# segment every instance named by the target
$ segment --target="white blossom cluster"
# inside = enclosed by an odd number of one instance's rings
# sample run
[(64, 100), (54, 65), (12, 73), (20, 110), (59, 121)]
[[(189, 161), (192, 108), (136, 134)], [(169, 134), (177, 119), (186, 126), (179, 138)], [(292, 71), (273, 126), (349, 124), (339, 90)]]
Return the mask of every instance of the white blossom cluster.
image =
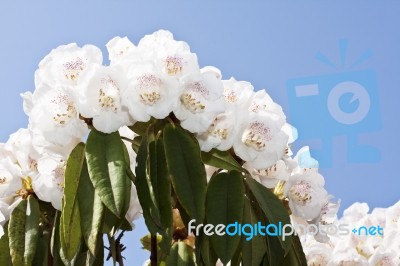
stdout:
[[(173, 114), (180, 122), (181, 126), (195, 135), (202, 150), (207, 152), (214, 148), (222, 151), (233, 150), (253, 177), (268, 188), (274, 188), (280, 181), (285, 182), (284, 193), (294, 214), (308, 221), (318, 218), (324, 205), (328, 203), (330, 198), (323, 187), (324, 179), (318, 172), (316, 163), (309, 155), (308, 148), (304, 148), (292, 159), (290, 145), (296, 138), (297, 132), (288, 123), (280, 105), (274, 102), (265, 90), (256, 91), (249, 82), (230, 79), (224, 81), (220, 70), (211, 66), (200, 68), (196, 56), (185, 42), (174, 40), (170, 32), (161, 30), (142, 38), (136, 46), (125, 37), (115, 37), (107, 43), (110, 64), (104, 65), (101, 50), (91, 44), (80, 47), (75, 44), (62, 45), (51, 51), (40, 63), (35, 75), (35, 91), (22, 94), (25, 112), (29, 117), (28, 129), (19, 129), (0, 149), (0, 205), (2, 224), (8, 219), (13, 208), (24, 194), (24, 190), (33, 190), (40, 199), (51, 203), (57, 209), (61, 209), (66, 161), (71, 151), (88, 133), (87, 120), (99, 131), (109, 133), (120, 130), (122, 135), (132, 139), (134, 134), (125, 126), (133, 126), (137, 121), (146, 122), (151, 118), (162, 119)], [(131, 220), (137, 217), (140, 210), (135, 188), (132, 188), (131, 206), (128, 216)], [(136, 156), (130, 147), (129, 149), (133, 171)]]
[[(110, 63), (104, 66), (101, 50), (93, 45), (78, 46), (74, 43), (61, 46), (51, 51), (40, 63), (35, 75), (35, 91), (22, 94), (25, 112), (29, 117), (28, 128), (22, 129), (11, 135), (9, 140), (0, 146), (0, 237), (2, 233), (2, 226), (9, 218), (12, 210), (30, 189), (42, 200), (49, 202), (57, 209), (61, 209), (66, 161), (73, 148), (86, 137), (89, 131), (88, 123), (100, 132), (109, 133), (119, 131), (122, 136), (133, 140), (135, 134), (127, 127), (139, 122), (148, 122), (151, 118), (162, 119), (171, 116), (179, 120), (181, 126), (192, 133), (198, 140), (201, 150), (207, 152), (214, 148), (223, 151), (231, 150), (243, 161), (243, 165), (253, 178), (268, 188), (281, 187), (282, 196), (287, 198), (293, 216), (300, 221), (313, 224), (327, 223), (326, 218), (336, 214), (339, 204), (331, 202), (331, 197), (324, 188), (324, 178), (318, 171), (318, 162), (312, 158), (307, 147), (300, 149), (294, 157), (290, 148), (297, 136), (296, 129), (289, 125), (280, 105), (274, 102), (265, 90), (255, 91), (251, 83), (232, 79), (223, 80), (221, 70), (211, 66), (200, 68), (196, 56), (185, 42), (175, 40), (170, 32), (161, 30), (142, 38), (136, 46), (126, 37), (115, 37), (106, 44)], [(136, 219), (142, 211), (133, 185), (131, 203), (127, 216), (128, 221)], [(136, 163), (136, 153), (129, 147), (132, 171)], [(315, 239), (322, 242), (331, 241), (325, 237), (317, 235)], [(215, 170), (207, 165), (207, 171), (210, 175)]]
[[(326, 265), (330, 266), (343, 265), (365, 266), (369, 265), (376, 266), (396, 266), (400, 265), (400, 201), (388, 208), (375, 208), (370, 214), (368, 205), (365, 203), (355, 203), (345, 210), (342, 219), (338, 219), (332, 215), (329, 217), (332, 219), (331, 223), (337, 227), (344, 226), (350, 231), (346, 234), (332, 234), (326, 242), (319, 242), (310, 234), (300, 234), (300, 239), (307, 258), (308, 265)], [(362, 230), (357, 230), (362, 226)], [(296, 224), (298, 222), (300, 221), (293, 221)], [(368, 231), (363, 228), (368, 228)], [(379, 225), (379, 232), (377, 229)]]

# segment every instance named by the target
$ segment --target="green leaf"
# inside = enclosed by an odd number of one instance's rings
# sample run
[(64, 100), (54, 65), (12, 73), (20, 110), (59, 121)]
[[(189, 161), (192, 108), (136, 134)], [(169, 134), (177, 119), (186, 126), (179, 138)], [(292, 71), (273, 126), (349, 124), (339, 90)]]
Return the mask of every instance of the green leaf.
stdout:
[(194, 253), (192, 248), (183, 242), (179, 241), (172, 246), (170, 253), (166, 260), (166, 265), (183, 266), (194, 266), (195, 264), (194, 257)]
[(132, 231), (132, 225), (128, 222), (126, 218), (121, 219), (117, 217), (110, 211), (106, 208), (104, 208), (104, 220), (103, 225), (102, 232), (110, 235), (113, 236), (120, 230), (128, 231)]
[(241, 172), (243, 171), (243, 169), (239, 163), (235, 160), (229, 152), (230, 151), (220, 151), (216, 149), (212, 149), (211, 151), (207, 152), (201, 152), (202, 159), (205, 164), (230, 171), (231, 170), (235, 170)]
[(103, 237), (99, 237), (101, 238), (98, 238), (98, 242), (96, 246), (96, 251), (94, 256), (89, 252), (91, 251), (86, 252), (88, 253), (87, 256), (86, 265), (93, 265), (95, 266), (104, 265), (104, 244)]
[(128, 150), (126, 146), (127, 145), (123, 145), (125, 161), (126, 163), (126, 173), (130, 180), (134, 183), (136, 178), (130, 167), (130, 158)]
[(53, 264), (56, 265), (64, 265), (60, 255), (61, 248), (60, 237), (60, 224), (61, 212), (57, 210), (54, 219), (52, 232), (51, 239), (50, 248), (51, 254), (53, 258)]
[(9, 232), (9, 244), (12, 263), (14, 266), (27, 265), (31, 265), (36, 249), (39, 231), (39, 221), (40, 213), (38, 201), (33, 196), (29, 196), (27, 200), (22, 200), (14, 210), (11, 215), (8, 228)]
[(138, 136), (134, 138), (132, 142), (132, 149), (136, 152), (134, 153), (138, 153), (139, 148), (142, 141), (142, 136)]
[(297, 235), (293, 235), (292, 238), (292, 243), (291, 248), (285, 258), (283, 262), (283, 266), (307, 266), (307, 261), (299, 238)]
[(60, 242), (66, 260), (71, 261), (78, 251), (82, 233), (81, 231), (79, 207), (77, 200), (79, 181), (85, 158), (85, 146), (83, 143), (79, 143), (71, 153), (68, 159), (65, 174), (65, 184), (63, 201), (62, 212), (60, 220)]
[(181, 204), (185, 209), (189, 215), (199, 223), (200, 223), (204, 220), (205, 212), (205, 202), (207, 185), (205, 168), (201, 158), (201, 152), (197, 141), (185, 130), (178, 126), (174, 126), (170, 124), (165, 126), (164, 135), (164, 143), (166, 158), (170, 175), (175, 192)]
[(215, 265), (218, 259), (217, 255), (215, 253), (212, 249), (210, 242), (210, 237), (201, 232), (200, 231), (200, 235), (196, 236), (195, 243), (196, 248), (195, 251), (196, 260), (197, 264), (202, 266)]
[(161, 223), (157, 217), (159, 217), (159, 212), (158, 207), (152, 199), (150, 193), (149, 183), (147, 179), (147, 174), (146, 170), (148, 154), (148, 141), (147, 134), (145, 134), (142, 139), (137, 155), (137, 160), (135, 185), (136, 185), (139, 202), (142, 207), (144, 219), (147, 227), (151, 234), (156, 234), (160, 228), (162, 229)]
[(151, 120), (147, 122), (137, 122), (132, 126), (128, 127), (137, 134), (141, 136), (145, 135), (149, 126), (149, 125), (153, 123), (153, 120)]
[[(283, 227), (286, 224), (290, 224), (290, 219), (289, 215), (287, 211), (284, 207), (281, 201), (271, 191), (260, 184), (252, 178), (246, 178), (246, 183), (250, 190), (252, 195), (259, 205), (263, 213), (267, 218), (269, 223), (276, 224), (277, 226), (281, 222)], [(279, 242), (284, 251), (285, 255), (289, 251), (291, 244), (291, 236), (286, 236), (284, 241), (281, 236), (277, 236)]]
[(37, 244), (37, 248), (38, 252), (35, 252), (34, 259), (33, 257), (32, 265), (39, 266), (47, 266), (48, 264), (48, 256), (49, 256), (48, 252), (49, 248), (48, 247), (50, 236), (49, 232), (45, 231), (43, 231), (39, 237), (38, 240)]
[[(236, 223), (241, 224), (243, 216), (244, 194), (243, 178), (241, 174), (236, 171), (225, 173), (220, 173), (216, 175), (211, 179), (208, 187), (206, 207), (207, 222), (215, 226), (219, 224), (227, 225)], [(210, 237), (211, 239), (212, 246), (218, 256), (224, 264), (227, 264), (234, 254), (237, 249), (240, 242), (240, 235), (236, 234), (233, 237), (227, 234), (223, 235), (214, 234)]]
[(102, 201), (110, 211), (120, 218), (124, 217), (129, 207), (131, 184), (130, 180), (126, 173), (127, 165), (125, 159), (123, 143), (118, 132), (107, 134), (92, 130), (88, 137), (86, 147), (86, 155), (89, 174), (91, 180), (97, 193), (98, 193)]
[[(259, 266), (267, 250), (265, 237), (258, 234), (248, 241), (244, 235), (242, 238), (242, 258), (243, 266)], [(253, 212), (250, 200), (246, 197), (245, 197), (243, 213), (243, 224), (252, 224), (250, 225), (256, 224), (260, 221)]]
[(163, 142), (163, 140), (156, 136), (154, 132), (151, 133), (153, 139), (155, 139), (148, 144), (148, 169), (149, 177), (148, 181), (150, 181), (151, 186), (154, 190), (154, 197), (160, 213), (161, 224), (166, 228), (172, 227), (172, 217), (171, 194), (171, 182), (169, 177)]
[(240, 266), (241, 264), (241, 260), (242, 256), (240, 244), (239, 246), (235, 252), (230, 262), (230, 266)]
[(3, 225), (4, 234), (0, 239), (0, 251), (1, 249), (0, 256), (0, 265), (6, 265), (4, 266), (11, 265), (11, 261), (9, 246), (9, 242), (8, 227), (8, 223), (7, 223)]
[(102, 229), (104, 218), (104, 206), (97, 192), (95, 191), (90, 179), (86, 164), (84, 163), (80, 178), (78, 190), (78, 201), (80, 216), (80, 225), (82, 229), (82, 233), (86, 244), (89, 250), (94, 257), (96, 253), (97, 244), (100, 238), (102, 238)]
[(63, 213), (68, 212), (67, 216), (69, 217), (75, 204), (79, 181), (81, 173), (85, 158), (85, 146), (83, 143), (79, 143), (73, 150), (70, 155), (67, 161), (66, 169), (65, 174), (65, 183), (63, 203)]
[(63, 252), (66, 261), (70, 262), (76, 255), (78, 251), (81, 240), (82, 234), (80, 222), (80, 215), (77, 201), (73, 208), (71, 212), (69, 217), (64, 211), (61, 215), (60, 228), (60, 238), (61, 248)]
[(149, 142), (148, 147), (147, 172), (148, 170), (147, 180), (149, 187), (154, 189), (150, 195), (153, 199), (159, 211), (159, 219), (163, 229), (158, 231), (163, 237), (160, 246), (165, 254), (168, 254), (171, 247), (172, 239), (172, 215), (171, 192), (171, 183), (168, 172), (163, 141), (154, 131), (153, 127), (149, 127), (149, 137), (152, 141)]

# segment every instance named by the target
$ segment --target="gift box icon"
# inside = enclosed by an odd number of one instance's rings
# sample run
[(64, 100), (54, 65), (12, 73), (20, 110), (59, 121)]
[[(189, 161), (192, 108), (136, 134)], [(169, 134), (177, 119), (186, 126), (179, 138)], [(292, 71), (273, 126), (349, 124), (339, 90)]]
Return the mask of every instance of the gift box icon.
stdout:
[(378, 91), (375, 71), (371, 69), (364, 70), (343, 72), (325, 75), (297, 78), (288, 80), (287, 85), (289, 105), (290, 119), (301, 133), (298, 140), (321, 139), (321, 148), (316, 156), (321, 166), (328, 167), (332, 165), (332, 138), (335, 136), (345, 135), (347, 138), (347, 161), (351, 163), (371, 163), (380, 161), (380, 152), (376, 148), (366, 144), (360, 145), (357, 138), (361, 134), (376, 131), (381, 128), (381, 122), (379, 108)]

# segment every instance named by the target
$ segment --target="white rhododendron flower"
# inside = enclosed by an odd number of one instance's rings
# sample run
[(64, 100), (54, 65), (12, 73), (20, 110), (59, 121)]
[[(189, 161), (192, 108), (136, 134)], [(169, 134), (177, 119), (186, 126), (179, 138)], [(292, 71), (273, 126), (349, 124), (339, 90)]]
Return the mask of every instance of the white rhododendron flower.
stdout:
[(394, 250), (386, 249), (382, 247), (379, 247), (375, 253), (369, 258), (369, 265), (390, 266), (396, 266), (400, 265), (400, 263), (399, 250)]
[(105, 133), (109, 133), (117, 131), (122, 126), (132, 124), (127, 111), (121, 104), (121, 93), (127, 86), (127, 80), (126, 78), (118, 67), (109, 67), (93, 65), (80, 76), (78, 84), (74, 90), (76, 103), (78, 110), (83, 117), (93, 119), (93, 126), (98, 130)]
[(223, 84), (224, 90), (223, 94), (227, 105), (228, 110), (233, 107), (242, 111), (250, 107), (251, 102), (254, 92), (254, 87), (249, 82), (243, 81), (238, 81), (232, 77), (228, 80), (222, 80)]
[(29, 129), (21, 128), (16, 132), (10, 135), (9, 140), (5, 143), (4, 148), (8, 153), (8, 157), (12, 159), (16, 163), (18, 164), (21, 170), (23, 176), (34, 176), (37, 172), (37, 160), (41, 155), (33, 148), (32, 141), (31, 132)]
[(121, 37), (117, 36), (110, 40), (106, 45), (109, 55), (110, 65), (118, 64), (121, 61), (127, 57), (131, 53), (136, 49), (136, 46), (126, 37)]
[(318, 241), (314, 241), (310, 240), (311, 244), (304, 248), (304, 250), (306, 257), (308, 265), (327, 265), (327, 263), (331, 260), (332, 256), (332, 247), (327, 244), (316, 242)]
[(367, 203), (363, 203), (357, 202), (355, 203), (354, 203), (343, 212), (343, 216), (342, 220), (351, 223), (357, 222), (359, 221), (367, 215), (369, 211), (369, 207)]
[(56, 210), (61, 210), (62, 204), (62, 200), (64, 189), (64, 183), (66, 164), (66, 159), (60, 156), (52, 154), (44, 154), (38, 161), (38, 170), (39, 174), (32, 180), (32, 185), (35, 192), (39, 199), (51, 203)]
[(280, 159), (284, 156), (287, 143), (288, 137), (281, 129), (285, 121), (277, 115), (269, 112), (262, 111), (264, 112), (250, 113), (249, 117), (245, 120), (243, 124), (237, 126), (241, 127), (239, 134), (233, 146), (235, 152), (239, 157), (245, 161), (251, 162), (253, 167), (257, 169), (261, 169), (270, 167), (276, 163)]
[[(18, 165), (14, 163), (10, 157), (6, 157), (1, 159), (0, 160), (0, 213), (4, 216), (4, 220), (0, 224), (2, 225), (9, 220), (11, 214), (14, 209), (19, 203), (22, 199), (22, 196), (25, 195), (26, 189), (29, 189), (31, 178), (29, 177), (23, 177), (21, 168)], [(24, 183), (27, 186), (23, 186)]]
[(183, 86), (183, 90), (174, 113), (181, 122), (181, 126), (193, 133), (203, 133), (209, 128), (219, 113), (222, 113), (225, 109), (223, 94), (222, 81), (216, 78), (215, 73), (207, 72), (206, 73), (190, 75), (182, 78)]
[(21, 181), (22, 175), (21, 169), (17, 164), (13, 163), (11, 159), (10, 158), (6, 158), (1, 160), (0, 161), (0, 198), (13, 197), (17, 194), (18, 191), (22, 189), (22, 185)]
[(386, 209), (386, 215), (385, 226), (386, 230), (394, 230), (392, 231), (400, 230), (400, 201), (397, 202), (397, 203), (390, 207)]
[(51, 87), (52, 87), (58, 84), (62, 85), (75, 86), (80, 75), (89, 65), (94, 64), (101, 65), (103, 61), (101, 50), (95, 46), (91, 45), (86, 45), (82, 47), (78, 47), (74, 42), (70, 44), (60, 46), (53, 50), (40, 62), (39, 67), (35, 74), (35, 84), (37, 88), (44, 83)]
[(306, 171), (313, 170), (318, 171), (319, 165), (318, 161), (313, 158), (310, 153), (309, 148), (308, 146), (304, 146), (297, 152), (295, 157), (294, 158), (294, 159), (297, 163), (298, 167), (295, 169), (295, 173), (302, 173)]
[(335, 203), (330, 201), (330, 197), (328, 197), (328, 202), (325, 203), (322, 207), (320, 213), (318, 217), (309, 222), (310, 224), (314, 224), (323, 230), (319, 230), (314, 236), (315, 239), (319, 242), (323, 243), (327, 243), (330, 239), (331, 235), (329, 234), (329, 230), (330, 226), (337, 222), (337, 213), (339, 209), (340, 205), (340, 201), (339, 201)]
[(196, 54), (190, 52), (190, 48), (186, 42), (174, 40), (171, 32), (163, 30), (159, 30), (150, 35), (147, 35), (141, 39), (137, 47), (141, 58), (145, 60), (153, 59), (158, 68), (164, 73), (173, 76), (182, 77), (186, 75), (199, 72), (199, 68)]
[(46, 92), (42, 96), (35, 100), (33, 107), (29, 113), (29, 119), (30, 127), (38, 133), (33, 135), (34, 138), (38, 137), (46, 140), (40, 144), (40, 140), (35, 140), (37, 145), (46, 148), (59, 147), (60, 149), (65, 148), (69, 153), (75, 145), (81, 141), (84, 136), (88, 133), (88, 127), (80, 118), (74, 101), (68, 89), (64, 87), (57, 87), (53, 89), (46, 89)]
[[(400, 261), (400, 234), (398, 230), (393, 230), (389, 229), (392, 225), (390, 224), (395, 209), (399, 207), (400, 201), (387, 209), (381, 208), (375, 208), (372, 213), (368, 213), (369, 209), (367, 204), (357, 202), (346, 209), (342, 218), (338, 219), (332, 215), (337, 211), (337, 205), (330, 203), (331, 213), (326, 215), (330, 216), (330, 219), (323, 218), (327, 223), (331, 223), (337, 226), (346, 226), (348, 230), (348, 234), (333, 235), (324, 243), (317, 243), (318, 238), (310, 234), (303, 234), (300, 238), (305, 253), (307, 258), (308, 265), (329, 265), (333, 266), (340, 265), (385, 265), (392, 266), (399, 265)], [(353, 228), (359, 228), (363, 226), (367, 228), (372, 226), (375, 227), (380, 226), (381, 230), (374, 235), (370, 234), (361, 234), (349, 230)], [(291, 221), (295, 223), (303, 223), (297, 218)], [(332, 256), (323, 255), (328, 253)], [(315, 248), (316, 246), (323, 248)], [(330, 257), (329, 261), (326, 260)]]
[(332, 257), (332, 258), (327, 265), (328, 266), (336, 266), (340, 265), (347, 266), (368, 266), (368, 262), (366, 258), (357, 253), (354, 249), (350, 249), (349, 250), (341, 252), (334, 253)]
[(253, 178), (263, 185), (268, 188), (273, 188), (281, 181), (287, 181), (293, 170), (284, 160), (279, 160), (272, 166), (267, 168), (261, 169), (256, 169), (253, 167), (251, 162), (246, 162), (243, 166), (249, 171)]
[(302, 218), (306, 220), (311, 220), (317, 217), (320, 213), (322, 208), (326, 203), (328, 199), (328, 195), (327, 191), (323, 187), (325, 182), (323, 176), (316, 172), (312, 171), (309, 171), (302, 174), (296, 174), (290, 177), (288, 181), (285, 185), (285, 194), (289, 200), (289, 206), (293, 214)]
[(274, 113), (284, 120), (286, 119), (286, 117), (283, 111), (281, 106), (273, 101), (272, 99), (265, 90), (260, 90), (256, 92), (255, 92), (252, 99), (249, 107), (249, 111), (252, 112), (257, 113), (261, 111), (266, 111)]
[(174, 109), (177, 105), (178, 100), (181, 90), (178, 80), (158, 71), (152, 62), (142, 62), (139, 64), (134, 64), (129, 67), (127, 71), (127, 76), (129, 79), (129, 84), (122, 92), (122, 104), (127, 107), (132, 118), (137, 121), (147, 122), (152, 117), (159, 119), (162, 119), (168, 116)]
[[(253, 93), (253, 88), (250, 83), (242, 81), (236, 81), (233, 77), (230, 80), (222, 81), (224, 89), (223, 96), (224, 96), (226, 109), (223, 113), (218, 114), (210, 126), (207, 131), (197, 135), (197, 139), (199, 142), (201, 150), (208, 152), (213, 148), (224, 151), (230, 149), (238, 136), (240, 128), (238, 125), (242, 124), (247, 117), (246, 112), (243, 113), (243, 109), (250, 104), (251, 97)], [(209, 66), (206, 70), (202, 69), (203, 74), (204, 73), (212, 71), (216, 73), (216, 77), (220, 76), (219, 70)]]
[(233, 112), (225, 113), (218, 114), (206, 132), (196, 135), (197, 139), (200, 145), (201, 150), (207, 152), (211, 150), (212, 148), (216, 148), (223, 151), (227, 150), (231, 148), (237, 136), (238, 130), (237, 124), (240, 123), (241, 116), (235, 116)]

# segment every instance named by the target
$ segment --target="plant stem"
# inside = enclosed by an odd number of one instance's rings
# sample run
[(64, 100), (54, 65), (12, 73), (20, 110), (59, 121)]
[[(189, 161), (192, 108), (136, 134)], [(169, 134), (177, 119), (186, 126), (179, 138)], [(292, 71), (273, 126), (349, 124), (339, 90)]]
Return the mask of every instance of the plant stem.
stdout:
[(124, 266), (123, 258), (121, 254), (120, 253), (117, 257), (118, 260), (117, 260), (120, 266)]
[(116, 253), (117, 261), (119, 265), (120, 266), (124, 266), (124, 264), (123, 259), (124, 259), (122, 255), (122, 251), (124, 250), (124, 246), (121, 244), (121, 240), (124, 234), (124, 232), (123, 230), (117, 238), (116, 241)]
[(151, 254), (150, 256), (151, 266), (157, 266), (157, 235), (153, 235), (152, 233), (151, 238)]

